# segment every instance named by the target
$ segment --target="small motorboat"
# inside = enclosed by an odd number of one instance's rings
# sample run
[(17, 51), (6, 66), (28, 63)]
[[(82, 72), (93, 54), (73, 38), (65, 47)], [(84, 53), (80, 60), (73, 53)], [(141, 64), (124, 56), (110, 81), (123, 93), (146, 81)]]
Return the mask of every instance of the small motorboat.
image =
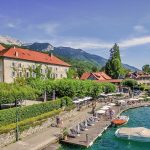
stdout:
[(122, 125), (128, 122), (129, 121), (129, 117), (127, 116), (119, 116), (119, 117), (112, 120), (111, 123), (114, 125)]
[(118, 138), (122, 138), (124, 139), (136, 141), (143, 142), (150, 142), (150, 129), (149, 129), (142, 127), (128, 128), (122, 127), (124, 128), (119, 128), (115, 133), (115, 134)]

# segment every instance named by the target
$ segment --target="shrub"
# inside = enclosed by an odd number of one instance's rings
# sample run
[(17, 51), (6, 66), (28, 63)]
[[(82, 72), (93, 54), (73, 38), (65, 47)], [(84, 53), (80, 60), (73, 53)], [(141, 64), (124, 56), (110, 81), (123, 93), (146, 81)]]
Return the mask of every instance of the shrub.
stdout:
[(61, 100), (59, 99), (56, 100), (47, 102), (39, 104), (35, 104), (30, 106), (22, 107), (15, 109), (17, 108), (13, 108), (2, 110), (0, 110), (0, 126), (6, 125), (12, 123), (16, 122), (15, 121), (16, 115), (16, 111), (18, 110), (19, 117), (19, 121), (25, 120), (25, 119), (37, 116), (43, 114), (47, 112), (54, 111), (52, 110), (61, 108)]
[[(40, 123), (42, 121), (40, 120), (46, 119), (50, 117), (52, 117), (57, 115), (63, 110), (59, 109), (57, 110), (53, 110), (53, 111), (42, 114), (35, 117), (29, 118), (19, 122), (18, 121), (18, 125), (20, 130), (22, 129), (26, 129), (26, 127), (34, 126)], [(16, 123), (14, 123), (4, 126), (0, 127), (0, 134), (10, 132), (10, 131), (15, 129), (16, 127)]]
[(61, 98), (61, 102), (63, 103), (63, 107), (64, 105), (69, 106), (73, 104), (73, 102), (71, 98), (67, 96), (65, 96)]
[(133, 87), (138, 85), (137, 81), (133, 79), (126, 79), (122, 81), (122, 85), (127, 86), (131, 88), (133, 88)]

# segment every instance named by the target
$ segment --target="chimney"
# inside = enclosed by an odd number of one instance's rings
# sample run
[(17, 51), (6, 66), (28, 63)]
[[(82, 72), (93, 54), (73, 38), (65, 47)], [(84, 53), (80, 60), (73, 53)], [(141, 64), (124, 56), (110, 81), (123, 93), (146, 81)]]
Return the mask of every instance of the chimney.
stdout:
[(49, 54), (52, 59), (53, 55), (51, 51)]
[(18, 52), (16, 50), (15, 55), (17, 58), (18, 56)]

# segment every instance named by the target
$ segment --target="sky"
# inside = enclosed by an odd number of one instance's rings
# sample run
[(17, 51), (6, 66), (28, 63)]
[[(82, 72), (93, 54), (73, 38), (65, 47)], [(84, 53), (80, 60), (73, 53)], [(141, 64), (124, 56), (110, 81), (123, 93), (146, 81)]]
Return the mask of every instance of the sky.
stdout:
[(102, 57), (109, 58), (109, 51), (112, 46), (116, 43), (120, 46), (120, 51), (123, 64), (124, 63), (135, 66), (141, 69), (144, 64), (150, 64), (150, 8), (150, 0), (81, 0), (0, 0), (0, 35), (9, 36), (13, 37), (22, 41), (26, 43), (31, 42), (48, 42), (55, 46), (67, 46), (75, 48), (80, 48), (90, 53), (102, 56)]

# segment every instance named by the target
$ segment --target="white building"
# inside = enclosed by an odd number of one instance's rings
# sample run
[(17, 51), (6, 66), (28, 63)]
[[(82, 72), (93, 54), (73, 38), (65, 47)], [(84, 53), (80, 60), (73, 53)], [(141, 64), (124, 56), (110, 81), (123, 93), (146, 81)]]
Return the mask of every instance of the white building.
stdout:
[(16, 77), (27, 77), (27, 78), (31, 76), (34, 77), (36, 77), (36, 73), (35, 72), (36, 68), (40, 66), (40, 72), (43, 76), (44, 77), (42, 78), (47, 77), (49, 71), (49, 73), (50, 77), (58, 79), (65, 78), (67, 77), (67, 72), (70, 66), (69, 64), (68, 64), (56, 57), (51, 54), (49, 55), (50, 54), (41, 53), (39, 52), (26, 49), (18, 48), (14, 47), (12, 48), (6, 49), (0, 45), (0, 82), (5, 82), (10, 83), (15, 81)]

